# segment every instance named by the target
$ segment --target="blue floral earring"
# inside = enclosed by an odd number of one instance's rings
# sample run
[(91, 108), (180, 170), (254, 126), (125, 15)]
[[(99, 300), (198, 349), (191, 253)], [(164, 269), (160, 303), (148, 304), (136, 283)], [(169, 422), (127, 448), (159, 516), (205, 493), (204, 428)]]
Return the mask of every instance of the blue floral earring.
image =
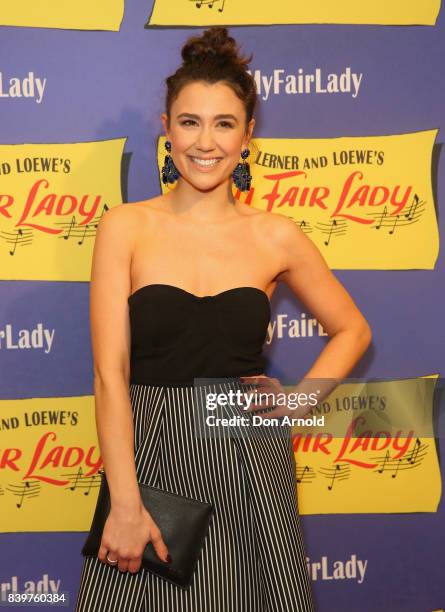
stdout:
[[(250, 174), (250, 167), (249, 162), (243, 161), (242, 163), (238, 163), (235, 169), (232, 174), (233, 180), (237, 188), (241, 191), (249, 191), (251, 187), (251, 181), (252, 177)], [(244, 161), (247, 157), (248, 157), (250, 153), (250, 149), (246, 149), (241, 152), (241, 156)]]
[[(163, 184), (174, 183), (180, 176), (180, 174), (173, 162), (171, 155), (167, 154), (164, 159), (164, 164), (162, 168), (162, 180)], [(167, 140), (165, 142), (165, 148), (169, 153), (171, 150), (171, 142)]]

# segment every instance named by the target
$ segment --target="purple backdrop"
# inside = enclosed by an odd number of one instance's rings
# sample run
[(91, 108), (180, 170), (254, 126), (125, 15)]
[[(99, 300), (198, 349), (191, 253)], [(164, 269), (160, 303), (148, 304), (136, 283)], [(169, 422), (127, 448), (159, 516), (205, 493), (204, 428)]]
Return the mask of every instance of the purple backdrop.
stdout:
[[(127, 202), (149, 198), (160, 192), (155, 143), (162, 130), (160, 115), (163, 110), (163, 79), (177, 68), (180, 46), (189, 34), (202, 28), (144, 28), (153, 1), (133, 0), (127, 3), (120, 33), (4, 27), (0, 28), (1, 68), (3, 79), (26, 76), (30, 71), (47, 80), (43, 100), (0, 98), (1, 144), (71, 142), (128, 137), (125, 153), (131, 156), (123, 192)], [(349, 94), (272, 95), (260, 104), (256, 129), (256, 137), (315, 138), (393, 134), (440, 128), (435, 150), (432, 176), (441, 234), (444, 229), (443, 203), (444, 161), (440, 153), (445, 117), (445, 88), (443, 78), (443, 59), (445, 55), (445, 17), (442, 9), (436, 26), (385, 26), (307, 25), (230, 28), (245, 50), (255, 52), (251, 68), (268, 75), (277, 67), (293, 73), (321, 69), (324, 74), (350, 69), (364, 75), (356, 99)], [(362, 585), (355, 579), (313, 581), (318, 609), (323, 612), (429, 612), (445, 606), (442, 553), (445, 548), (443, 499), (437, 513), (302, 516), (310, 561), (345, 561), (353, 555), (369, 562)], [(373, 328), (373, 345), (351, 376), (382, 377), (411, 377), (442, 372), (445, 341), (443, 306), (445, 279), (443, 250), (433, 271), (335, 271)], [(1, 281), (0, 286), (1, 326), (31, 327), (40, 323), (56, 330), (51, 352), (7, 350), (2, 343), (0, 354), (1, 399), (93, 394), (88, 313), (88, 283), (68, 282)], [(60, 579), (60, 590), (70, 592), (73, 606), (81, 569), (80, 549), (85, 533), (1, 534), (0, 584), (16, 578), (22, 590), (24, 580)], [(270, 360), (268, 374), (296, 378), (305, 372), (326, 341), (320, 338), (282, 339), (265, 348)], [(285, 287), (279, 287), (273, 297), (273, 315), (305, 310)]]

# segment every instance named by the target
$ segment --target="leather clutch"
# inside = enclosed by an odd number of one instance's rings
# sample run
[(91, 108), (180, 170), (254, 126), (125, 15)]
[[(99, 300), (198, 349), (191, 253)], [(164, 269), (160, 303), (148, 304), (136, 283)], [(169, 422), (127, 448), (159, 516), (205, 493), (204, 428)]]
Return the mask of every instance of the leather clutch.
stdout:
[[(196, 567), (213, 514), (214, 508), (213, 504), (174, 493), (141, 483), (138, 483), (143, 504), (158, 526), (164, 541), (172, 558), (172, 562), (168, 564), (161, 561), (157, 555), (150, 540), (144, 549), (141, 565), (146, 570), (183, 589), (187, 589), (191, 584)], [(97, 556), (100, 546), (104, 526), (110, 510), (110, 498), (108, 486), (104, 470), (100, 470), (102, 477), (95, 511), (89, 533), (81, 552), (85, 556)], [(120, 571), (116, 565), (116, 571)]]

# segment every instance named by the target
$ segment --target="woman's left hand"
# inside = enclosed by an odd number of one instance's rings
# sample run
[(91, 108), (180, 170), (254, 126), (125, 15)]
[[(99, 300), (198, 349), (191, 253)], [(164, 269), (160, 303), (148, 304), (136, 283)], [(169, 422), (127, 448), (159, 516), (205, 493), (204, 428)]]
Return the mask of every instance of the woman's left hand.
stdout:
[[(252, 394), (252, 401), (249, 397), (249, 402), (247, 407), (243, 408), (243, 412), (250, 413), (269, 408), (275, 407), (275, 410), (270, 410), (262, 415), (256, 415), (259, 417), (274, 418), (278, 418), (282, 416), (295, 416), (295, 410), (288, 406), (287, 398), (289, 391), (285, 389), (277, 378), (271, 377), (264, 375), (257, 375), (253, 376), (244, 376), (240, 377), (241, 382), (254, 385), (256, 389), (244, 392)], [(254, 403), (255, 391), (259, 394), (270, 394), (267, 396), (260, 397), (258, 402)]]

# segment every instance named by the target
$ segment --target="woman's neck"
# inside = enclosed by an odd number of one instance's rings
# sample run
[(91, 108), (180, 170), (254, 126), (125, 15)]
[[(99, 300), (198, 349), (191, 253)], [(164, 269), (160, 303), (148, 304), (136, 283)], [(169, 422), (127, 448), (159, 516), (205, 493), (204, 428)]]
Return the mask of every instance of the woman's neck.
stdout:
[(185, 180), (180, 178), (175, 187), (166, 197), (167, 205), (172, 213), (180, 215), (185, 219), (198, 223), (207, 223), (218, 222), (232, 218), (238, 217), (237, 206), (237, 202), (233, 196), (231, 185), (228, 181), (221, 184), (212, 190), (206, 191), (202, 191), (197, 189)]

